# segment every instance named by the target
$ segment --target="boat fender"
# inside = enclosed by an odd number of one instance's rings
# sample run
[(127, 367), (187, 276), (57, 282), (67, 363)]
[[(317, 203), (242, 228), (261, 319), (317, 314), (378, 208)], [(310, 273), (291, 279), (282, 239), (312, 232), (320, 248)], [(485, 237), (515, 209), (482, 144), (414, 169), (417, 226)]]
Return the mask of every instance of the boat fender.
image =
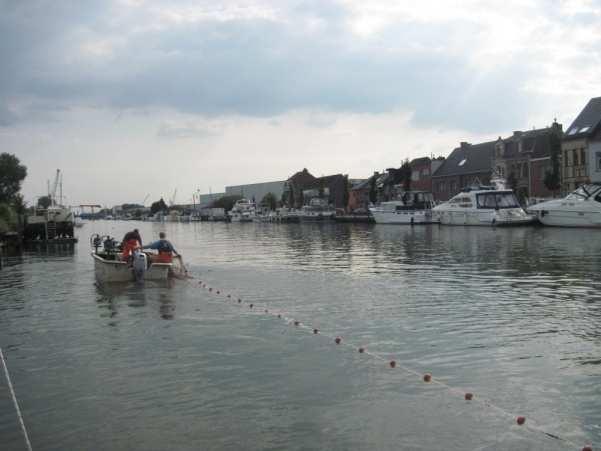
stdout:
[(540, 215), (542, 217), (544, 217), (547, 213), (547, 211), (543, 210), (541, 210)]

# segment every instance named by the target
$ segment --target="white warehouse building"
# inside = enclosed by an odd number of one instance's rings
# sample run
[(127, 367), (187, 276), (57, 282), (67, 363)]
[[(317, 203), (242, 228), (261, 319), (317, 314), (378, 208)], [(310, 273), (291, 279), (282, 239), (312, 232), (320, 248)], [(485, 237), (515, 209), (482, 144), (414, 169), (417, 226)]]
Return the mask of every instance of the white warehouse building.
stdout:
[(270, 182), (231, 186), (227, 186), (224, 193), (228, 196), (238, 195), (250, 200), (254, 200), (258, 204), (266, 194), (270, 193), (274, 194), (278, 202), (281, 198), (284, 190), (285, 181), (276, 181)]

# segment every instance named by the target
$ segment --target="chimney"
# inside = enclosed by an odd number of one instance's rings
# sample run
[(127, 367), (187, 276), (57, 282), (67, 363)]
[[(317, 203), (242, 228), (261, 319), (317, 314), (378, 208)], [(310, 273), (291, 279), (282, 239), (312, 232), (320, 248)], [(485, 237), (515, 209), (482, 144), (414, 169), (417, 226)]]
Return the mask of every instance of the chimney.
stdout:
[(465, 149), (470, 146), (472, 145), (468, 142), (460, 142), (460, 145), (461, 149)]
[(522, 133), (522, 131), (514, 131), (513, 134), (514, 137), (519, 138), (521, 137)]

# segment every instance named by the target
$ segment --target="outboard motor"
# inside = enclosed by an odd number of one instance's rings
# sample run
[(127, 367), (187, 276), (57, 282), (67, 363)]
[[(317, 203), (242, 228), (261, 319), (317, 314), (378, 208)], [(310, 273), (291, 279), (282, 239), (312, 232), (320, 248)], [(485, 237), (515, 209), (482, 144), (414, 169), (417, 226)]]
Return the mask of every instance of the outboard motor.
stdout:
[(140, 282), (144, 281), (145, 277), (145, 273), (147, 269), (147, 255), (139, 249), (134, 250), (132, 255), (133, 259), (133, 269), (135, 280), (136, 282)]

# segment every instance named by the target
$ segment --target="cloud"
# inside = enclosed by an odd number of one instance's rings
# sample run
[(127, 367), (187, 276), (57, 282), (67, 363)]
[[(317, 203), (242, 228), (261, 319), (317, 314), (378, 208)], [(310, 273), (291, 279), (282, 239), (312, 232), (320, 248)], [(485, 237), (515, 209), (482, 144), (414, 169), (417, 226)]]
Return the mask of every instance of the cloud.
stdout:
[[(377, 114), (402, 109), (415, 111), (414, 120), (418, 125), (440, 125), (478, 131), (512, 128), (526, 120), (531, 110), (558, 84), (569, 85), (574, 58), (598, 55), (601, 37), (595, 26), (581, 19), (599, 13), (592, 2), (562, 3), (562, 9), (578, 13), (564, 17), (535, 1), (510, 1), (501, 8), (478, 2), (468, 2), (466, 7), (449, 7), (446, 3), (427, 1), (415, 4), (380, 2), (206, 2), (145, 2), (87, 3), (69, 7), (39, 1), (9, 8), (0, 23), (0, 59), (12, 70), (0, 75), (0, 98), (31, 96), (59, 104), (110, 107), (118, 109), (167, 108), (208, 117), (231, 115), (271, 117), (300, 109)], [(586, 75), (578, 91), (581, 96), (594, 87), (599, 75), (599, 66), (581, 69)], [(568, 20), (580, 27), (562, 25)], [(579, 45), (567, 51), (570, 41)]]

